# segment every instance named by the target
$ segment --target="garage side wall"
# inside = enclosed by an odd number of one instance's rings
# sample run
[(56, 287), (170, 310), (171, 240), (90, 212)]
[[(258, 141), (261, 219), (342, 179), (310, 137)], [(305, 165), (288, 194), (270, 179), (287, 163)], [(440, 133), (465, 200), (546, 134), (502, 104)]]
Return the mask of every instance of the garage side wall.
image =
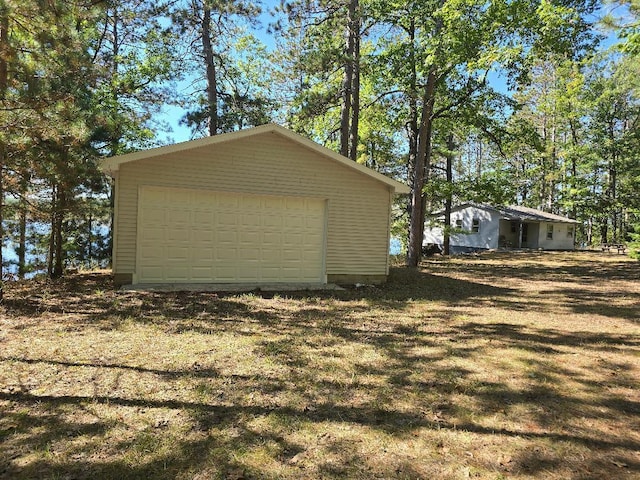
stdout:
[(354, 281), (380, 282), (384, 280), (388, 272), (389, 210), (392, 193), (387, 186), (304, 147), (276, 133), (265, 133), (248, 138), (122, 164), (118, 175), (116, 228), (117, 242), (114, 251), (114, 272), (116, 284), (130, 283), (136, 271), (136, 242), (139, 186), (148, 185), (265, 195), (291, 196), (327, 199), (326, 274), (329, 282)]

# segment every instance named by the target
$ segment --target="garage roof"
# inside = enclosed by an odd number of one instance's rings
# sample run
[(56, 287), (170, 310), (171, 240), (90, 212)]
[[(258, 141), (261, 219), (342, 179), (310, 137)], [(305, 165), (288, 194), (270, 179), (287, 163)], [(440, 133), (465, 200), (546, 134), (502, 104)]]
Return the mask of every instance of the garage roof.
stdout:
[(322, 155), (338, 163), (355, 170), (387, 185), (394, 189), (395, 193), (402, 194), (410, 193), (409, 187), (401, 182), (391, 179), (380, 173), (357, 163), (331, 150), (276, 124), (270, 123), (258, 127), (212, 136), (136, 152), (104, 159), (99, 166), (104, 173), (112, 176), (118, 171), (121, 164), (138, 160), (152, 158), (158, 156), (175, 153), (187, 150), (246, 138), (265, 133), (273, 133), (278, 134)]

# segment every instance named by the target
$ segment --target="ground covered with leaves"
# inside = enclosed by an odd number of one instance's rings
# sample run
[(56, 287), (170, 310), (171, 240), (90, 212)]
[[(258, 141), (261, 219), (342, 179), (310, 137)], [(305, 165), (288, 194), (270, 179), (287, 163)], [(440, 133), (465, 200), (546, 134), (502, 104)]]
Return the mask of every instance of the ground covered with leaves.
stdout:
[(557, 479), (640, 479), (640, 264), (622, 255), (577, 252), (502, 254), (425, 261), (417, 271), (399, 267), (392, 270), (388, 285), (335, 292), (255, 293), (247, 294), (114, 292), (108, 272), (83, 273), (54, 282), (34, 281), (8, 284), (0, 312), (0, 479), (296, 479), (300, 478)]

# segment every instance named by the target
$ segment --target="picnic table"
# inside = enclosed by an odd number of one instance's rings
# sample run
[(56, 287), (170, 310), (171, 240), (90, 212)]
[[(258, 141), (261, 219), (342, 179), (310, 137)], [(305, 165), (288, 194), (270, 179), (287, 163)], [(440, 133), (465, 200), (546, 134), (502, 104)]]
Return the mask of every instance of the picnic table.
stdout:
[(626, 251), (626, 246), (625, 244), (617, 243), (603, 243), (601, 247), (602, 251), (605, 252), (611, 252), (616, 249), (619, 254), (621, 253), (624, 254)]

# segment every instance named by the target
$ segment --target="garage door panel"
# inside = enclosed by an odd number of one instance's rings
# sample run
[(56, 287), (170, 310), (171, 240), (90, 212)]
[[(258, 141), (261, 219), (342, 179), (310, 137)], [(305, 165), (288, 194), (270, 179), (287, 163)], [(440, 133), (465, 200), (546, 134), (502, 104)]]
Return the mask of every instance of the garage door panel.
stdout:
[(208, 246), (203, 247), (199, 248), (194, 247), (190, 252), (191, 256), (191, 260), (192, 264), (196, 265), (201, 264), (207, 265), (211, 265), (214, 258), (214, 254), (213, 249)]
[(283, 235), (279, 232), (271, 232), (267, 231), (262, 234), (262, 245), (274, 246), (272, 245), (279, 246), (282, 242)]
[(302, 258), (302, 251), (295, 249), (284, 249), (282, 252), (282, 259), (283, 265), (292, 264), (298, 265)]
[(289, 215), (284, 220), (284, 226), (286, 230), (293, 229), (299, 229), (305, 226), (305, 219), (302, 215), (295, 216), (297, 215)]
[(190, 240), (190, 234), (189, 225), (181, 222), (175, 224), (173, 228), (167, 230), (165, 237), (169, 244), (184, 243), (188, 243)]
[(282, 276), (286, 278), (301, 278), (302, 280), (306, 280), (302, 276), (300, 272), (300, 268), (298, 267), (291, 267), (283, 266), (282, 270), (281, 271)]
[(215, 271), (215, 277), (218, 281), (225, 282), (231, 282), (235, 281), (237, 275), (236, 272), (236, 266), (231, 264), (221, 264), (217, 263), (214, 267)]
[(188, 222), (191, 215), (191, 211), (187, 207), (179, 209), (174, 207), (167, 211), (167, 220), (171, 225), (171, 223), (183, 221), (184, 222)]
[(248, 230), (240, 230), (238, 237), (238, 241), (241, 245), (248, 244), (254, 246), (256, 246), (260, 244), (261, 233), (259, 229), (253, 228)]
[(216, 224), (222, 227), (230, 227), (234, 226), (234, 227), (238, 225), (238, 213), (233, 211), (229, 212), (219, 212)]
[(214, 270), (212, 266), (194, 266), (191, 271), (192, 281), (198, 282), (199, 281), (210, 281), (214, 274)]
[(159, 208), (149, 208), (146, 213), (148, 221), (152, 223), (164, 224), (166, 220), (166, 210)]
[(224, 230), (217, 230), (215, 234), (216, 236), (216, 242), (218, 245), (225, 244), (230, 244), (235, 245), (238, 240), (238, 232), (234, 231)]
[(287, 233), (283, 239), (282, 244), (285, 249), (297, 249), (304, 248), (303, 239), (304, 238), (303, 234), (293, 233)]
[(277, 197), (192, 190), (183, 190), (159, 187), (141, 187), (139, 214), (139, 231), (137, 281), (157, 283), (166, 282), (318, 282), (323, 280), (325, 211), (324, 200), (287, 197)]
[(322, 235), (316, 234), (305, 234), (303, 237), (303, 245), (307, 245), (311, 246), (321, 244), (323, 239)]
[(172, 261), (189, 262), (189, 247), (181, 247), (169, 246), (167, 249), (167, 259)]
[(193, 191), (188, 190), (176, 189), (167, 189), (167, 202), (172, 205), (177, 206), (183, 206), (188, 208), (194, 203), (193, 196)]
[(304, 211), (307, 207), (307, 203), (306, 199), (300, 199), (293, 197), (287, 197), (284, 199), (285, 203), (285, 207), (288, 211), (295, 212)]
[(282, 256), (282, 250), (279, 248), (268, 246), (263, 245), (260, 249), (260, 255), (266, 265), (277, 265), (280, 260)]
[(150, 266), (145, 266), (141, 267), (140, 274), (141, 277), (150, 282), (155, 281), (164, 281), (164, 273), (165, 267), (162, 265), (152, 266), (148, 265)]
[(267, 228), (276, 228), (280, 229), (283, 224), (283, 220), (282, 216), (277, 216), (272, 213), (268, 213), (263, 216), (262, 221), (262, 225)]
[(263, 197), (247, 195), (248, 196), (242, 196), (240, 204), (243, 210), (250, 211), (260, 209), (263, 205)]
[(209, 229), (211, 224), (213, 220), (213, 212), (204, 210), (198, 211), (197, 210), (192, 212), (193, 217), (193, 229), (199, 229), (203, 228), (205, 229)]
[(263, 204), (264, 208), (269, 211), (281, 211), (284, 207), (285, 203), (282, 197), (264, 197)]
[(183, 262), (167, 261), (166, 266), (166, 277), (168, 281), (188, 281), (190, 276), (190, 267), (184, 264)]
[(228, 194), (221, 193), (217, 195), (216, 202), (218, 209), (223, 210), (227, 210), (238, 211), (240, 208), (240, 201), (242, 197), (240, 195)]
[(244, 262), (248, 262), (255, 261), (257, 266), (257, 263), (260, 259), (261, 255), (261, 251), (257, 248), (240, 248), (239, 251), (240, 259)]
[(209, 228), (205, 229), (192, 229), (192, 240), (196, 245), (201, 243), (205, 245), (210, 245), (214, 238), (214, 232)]
[(155, 260), (162, 261), (166, 256), (165, 247), (161, 246), (157, 246), (156, 244), (142, 244), (141, 252), (140, 254), (142, 259), (145, 259), (151, 261)]
[(246, 228), (248, 227), (261, 226), (262, 222), (262, 217), (260, 211), (256, 212), (248, 213), (242, 215), (241, 220), (241, 225)]
[(164, 238), (165, 232), (164, 228), (150, 227), (140, 232), (140, 238), (142, 242), (153, 243), (159, 241)]

